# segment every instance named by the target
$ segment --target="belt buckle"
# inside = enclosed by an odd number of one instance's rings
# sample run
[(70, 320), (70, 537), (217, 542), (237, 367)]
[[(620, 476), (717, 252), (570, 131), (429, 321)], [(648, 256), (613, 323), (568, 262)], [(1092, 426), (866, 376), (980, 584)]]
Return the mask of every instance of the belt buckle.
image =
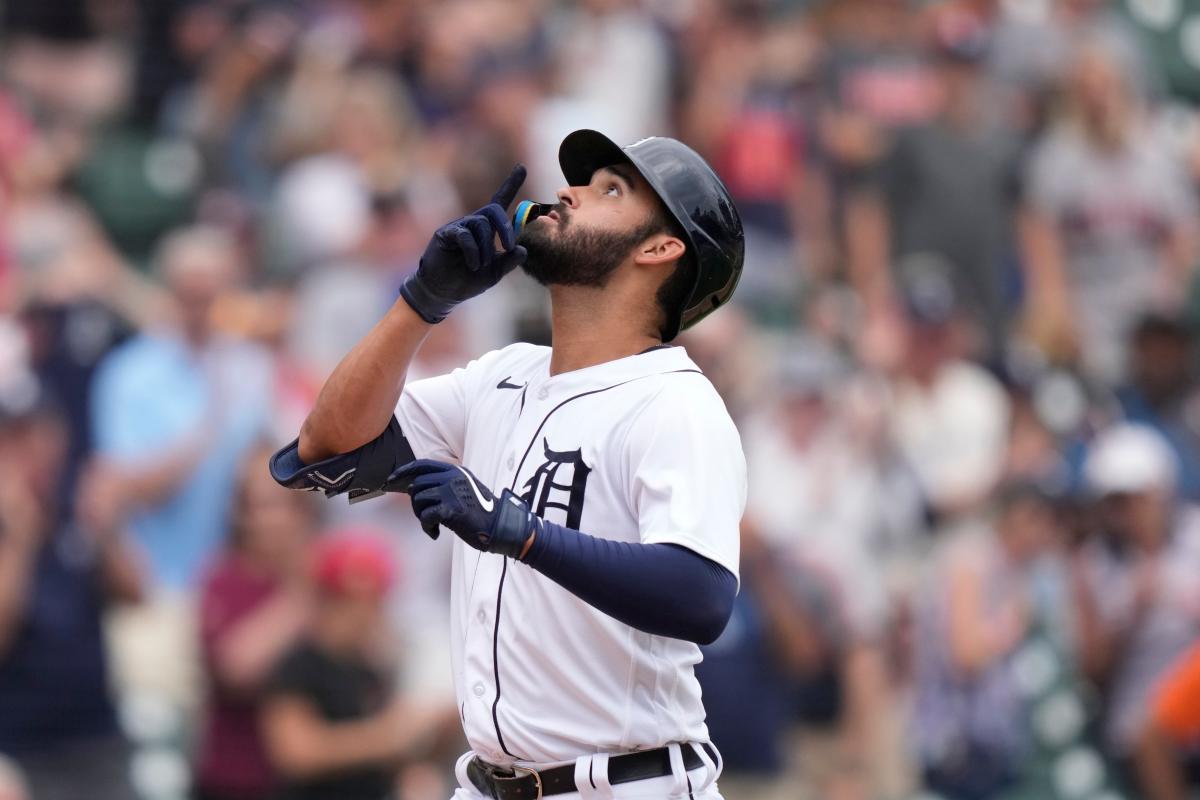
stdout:
[(534, 778), (537, 791), (536, 800), (542, 800), (543, 796), (543, 787), (541, 777), (539, 772), (533, 769), (519, 766), (514, 764), (511, 768), (515, 776), (522, 776), (522, 773), (526, 773)]

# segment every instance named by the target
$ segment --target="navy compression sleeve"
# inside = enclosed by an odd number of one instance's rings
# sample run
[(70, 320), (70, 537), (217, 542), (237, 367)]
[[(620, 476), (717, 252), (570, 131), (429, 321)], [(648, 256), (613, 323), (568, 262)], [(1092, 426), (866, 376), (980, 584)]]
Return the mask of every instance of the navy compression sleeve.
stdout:
[(736, 578), (728, 569), (684, 547), (670, 544), (647, 544), (612, 541), (542, 521), (524, 562), (599, 610), (628, 625), (648, 633), (704, 644), (712, 643), (723, 630), (731, 614), (737, 587)]

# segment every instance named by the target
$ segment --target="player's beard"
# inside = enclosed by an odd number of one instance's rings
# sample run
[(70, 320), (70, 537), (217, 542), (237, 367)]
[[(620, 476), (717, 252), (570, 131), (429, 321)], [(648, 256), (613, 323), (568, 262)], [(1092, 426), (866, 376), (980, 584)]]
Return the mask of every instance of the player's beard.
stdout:
[(516, 241), (526, 248), (527, 256), (523, 265), (524, 272), (544, 286), (556, 285), (601, 288), (605, 286), (613, 273), (626, 258), (632, 249), (659, 229), (653, 220), (633, 230), (623, 231), (600, 230), (571, 224), (569, 210), (562, 204), (557, 204), (554, 209), (559, 214), (559, 220), (536, 221), (524, 228)]

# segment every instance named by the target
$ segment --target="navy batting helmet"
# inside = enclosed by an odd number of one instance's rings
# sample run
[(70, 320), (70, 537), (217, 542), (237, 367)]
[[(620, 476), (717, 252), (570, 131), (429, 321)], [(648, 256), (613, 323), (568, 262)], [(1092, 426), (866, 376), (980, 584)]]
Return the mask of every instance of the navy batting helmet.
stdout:
[(741, 220), (727, 189), (703, 158), (683, 143), (669, 137), (651, 137), (622, 148), (598, 131), (583, 129), (569, 134), (560, 145), (559, 161), (568, 183), (574, 186), (587, 184), (597, 169), (619, 163), (630, 163), (653, 189), (685, 233), (688, 251), (696, 266), (695, 282), (682, 307), (671, 312), (664, 331), (664, 342), (673, 339), (680, 331), (695, 324), (726, 302), (732, 295), (742, 272), (744, 257), (744, 235)]

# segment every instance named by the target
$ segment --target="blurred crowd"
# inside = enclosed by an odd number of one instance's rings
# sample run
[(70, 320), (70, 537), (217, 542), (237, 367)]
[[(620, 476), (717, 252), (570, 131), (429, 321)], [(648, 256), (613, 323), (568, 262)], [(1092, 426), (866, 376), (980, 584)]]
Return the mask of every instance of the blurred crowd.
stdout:
[[(680, 338), (738, 421), (751, 474), (735, 617), (698, 667), (727, 799), (1181, 800), (1200, 787), (1200, 288), (1200, 10), (1174, 0), (4, 0), (0, 10), (0, 799), (5, 800), (319, 800), (445, 800), (461, 741), (449, 670), (448, 543), (424, 538), (400, 495), (351, 506), (282, 491), (266, 474), (268, 454), (294, 437), (326, 374), (386, 309), (436, 226), (482, 204), (517, 160), (530, 166), (523, 197), (547, 199), (561, 182), (556, 146), (569, 130), (594, 126), (620, 141), (675, 134), (709, 158), (734, 195), (747, 228), (747, 267), (733, 304)], [(413, 371), (435, 375), (510, 341), (548, 342), (546, 296), (516, 273), (435, 328)]]

